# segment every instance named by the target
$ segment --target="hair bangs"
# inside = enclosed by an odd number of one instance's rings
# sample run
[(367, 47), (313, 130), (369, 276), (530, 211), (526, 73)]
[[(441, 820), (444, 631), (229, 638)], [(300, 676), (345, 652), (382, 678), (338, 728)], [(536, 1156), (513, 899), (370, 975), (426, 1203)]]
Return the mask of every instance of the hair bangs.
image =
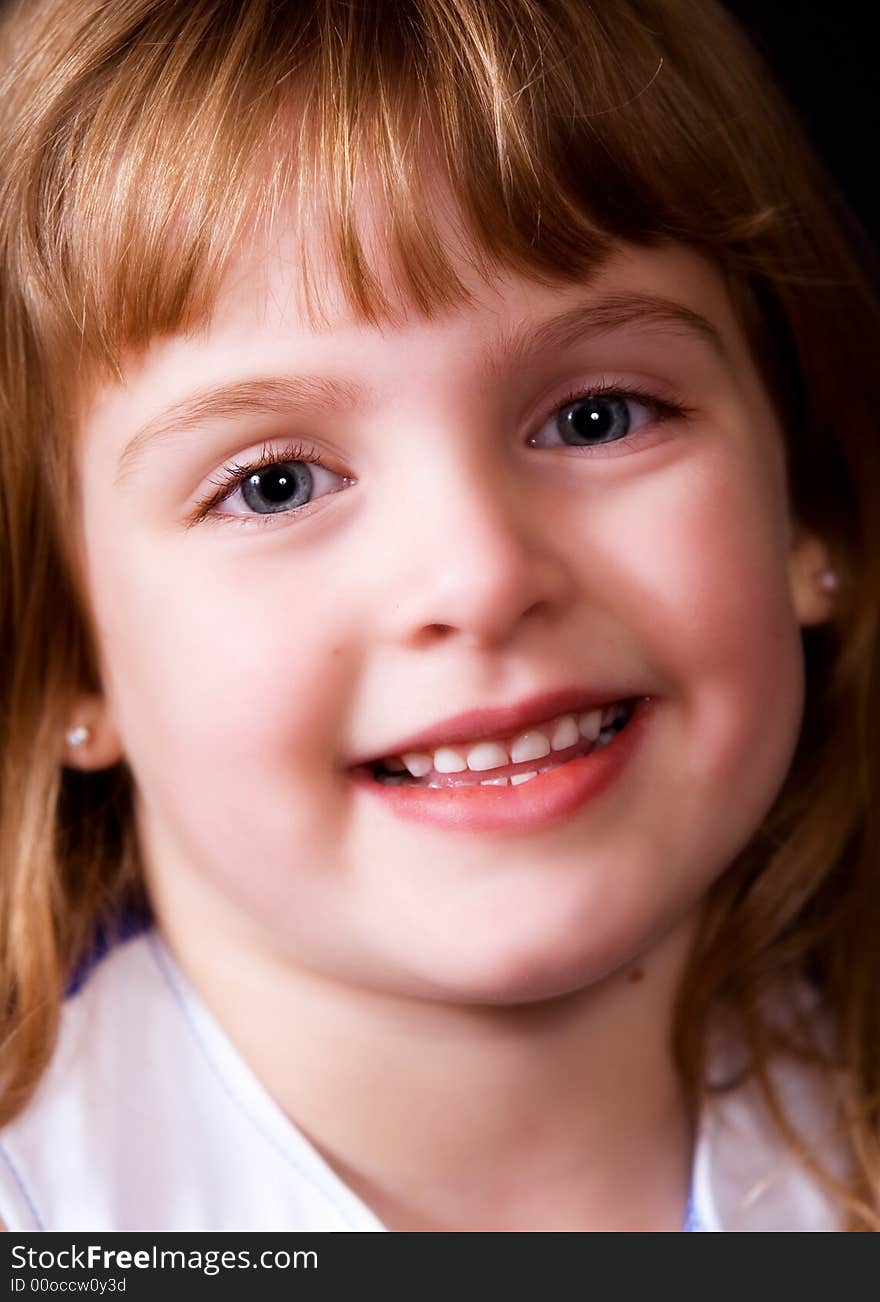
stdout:
[[(502, 266), (551, 282), (584, 278), (621, 239), (641, 243), (680, 238), (718, 253), (768, 222), (768, 210), (730, 163), (747, 151), (747, 123), (707, 114), (705, 98), (690, 85), (685, 50), (676, 48), (675, 34), (622, 8), (613, 36), (569, 4), (473, 6), (465, 0), (395, 0), (367, 5), (277, 6), (262, 0), (245, 5), (217, 0), (211, 5), (153, 7), (135, 30), (121, 21), (85, 24), (77, 42), (83, 72), (65, 96), (48, 97), (41, 122), (28, 122), (33, 163), (19, 229), (41, 317), (73, 345), (79, 358), (118, 372), (122, 352), (208, 320), (224, 275), (240, 252), (284, 222), (298, 229), (303, 300), (310, 319), (323, 312), (319, 268), (329, 264), (356, 319), (373, 323), (393, 317), (398, 300), (428, 316), (469, 299), (435, 219), (443, 210), (461, 229), (460, 253), (485, 276)], [(371, 234), (364, 231), (365, 194), (376, 219)], [(382, 289), (382, 268), (388, 268), (393, 297)]]

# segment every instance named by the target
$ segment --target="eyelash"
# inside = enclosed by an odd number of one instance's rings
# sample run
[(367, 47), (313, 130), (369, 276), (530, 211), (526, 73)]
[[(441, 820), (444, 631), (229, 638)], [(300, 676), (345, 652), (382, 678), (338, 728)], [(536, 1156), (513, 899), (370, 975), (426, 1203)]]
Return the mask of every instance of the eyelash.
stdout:
[[(279, 449), (265, 445), (256, 458), (246, 463), (232, 462), (221, 470), (218, 478), (211, 481), (214, 491), (197, 504), (189, 526), (195, 525), (212, 516), (223, 523), (236, 523), (251, 527), (272, 523), (280, 516), (287, 518), (300, 513), (301, 507), (292, 512), (275, 512), (238, 516), (215, 513), (215, 508), (248, 478), (280, 463), (301, 461), (315, 463), (328, 470), (319, 451), (307, 443), (295, 441)], [(539, 430), (552, 417), (571, 404), (582, 400), (609, 397), (635, 400), (654, 410), (656, 419), (650, 424), (657, 425), (673, 419), (688, 419), (693, 410), (678, 400), (665, 399), (637, 384), (621, 384), (603, 381), (572, 390), (543, 416)], [(572, 451), (585, 456), (600, 454), (605, 447), (635, 442), (642, 432), (640, 428), (608, 444), (580, 447), (569, 445)]]
[(215, 490), (198, 504), (189, 525), (193, 526), (212, 516), (223, 523), (244, 524), (251, 528), (256, 521), (256, 528), (276, 520), (279, 515), (296, 515), (303, 508), (287, 513), (271, 513), (236, 516), (214, 513), (217, 506), (249, 477), (280, 463), (301, 461), (315, 463), (327, 468), (320, 452), (309, 444), (298, 441), (289, 443), (279, 449), (265, 445), (259, 455), (252, 461), (245, 463), (234, 462), (223, 468), (217, 479), (210, 480)]
[[(602, 381), (573, 389), (560, 401), (556, 401), (551, 409), (543, 417), (542, 424), (569, 405), (582, 400), (611, 397), (637, 400), (647, 407), (654, 408), (655, 419), (651, 424), (658, 425), (673, 419), (686, 420), (694, 414), (694, 409), (675, 398), (663, 398), (645, 387), (635, 383), (619, 383), (612, 381)], [(640, 428), (611, 443), (580, 447), (570, 445), (572, 451), (588, 456), (601, 454), (606, 447), (636, 442), (642, 433)]]

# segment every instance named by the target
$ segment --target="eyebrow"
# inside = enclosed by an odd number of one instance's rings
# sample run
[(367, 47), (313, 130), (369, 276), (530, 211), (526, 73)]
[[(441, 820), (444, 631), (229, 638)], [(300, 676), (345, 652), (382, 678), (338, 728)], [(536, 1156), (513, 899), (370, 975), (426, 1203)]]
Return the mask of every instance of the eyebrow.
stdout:
[[(148, 447), (167, 442), (179, 435), (243, 416), (336, 413), (368, 408), (375, 400), (375, 390), (350, 381), (319, 375), (287, 375), (240, 380), (198, 391), (160, 411), (141, 426), (122, 451), (115, 480), (118, 486), (132, 474)], [(485, 381), (513, 372), (538, 353), (553, 353), (576, 342), (635, 325), (646, 332), (684, 336), (709, 346), (724, 363), (729, 358), (718, 328), (704, 316), (681, 303), (652, 294), (628, 292), (607, 295), (573, 307), (536, 326), (528, 322), (501, 336), (485, 349), (478, 363), (478, 375)]]
[(670, 334), (688, 337), (709, 346), (723, 363), (729, 362), (728, 353), (718, 328), (705, 316), (674, 300), (648, 293), (623, 292), (607, 294), (596, 300), (578, 304), (538, 326), (526, 325), (519, 327), (491, 346), (482, 359), (481, 374), (488, 379), (525, 363), (537, 353), (558, 351), (576, 342), (635, 325), (647, 333)]
[(362, 405), (366, 391), (354, 383), (322, 376), (280, 376), (235, 381), (216, 387), (200, 390), (164, 409), (148, 420), (128, 442), (119, 459), (116, 477), (117, 486), (131, 475), (148, 447), (167, 442), (178, 435), (242, 416), (308, 414), (353, 410)]

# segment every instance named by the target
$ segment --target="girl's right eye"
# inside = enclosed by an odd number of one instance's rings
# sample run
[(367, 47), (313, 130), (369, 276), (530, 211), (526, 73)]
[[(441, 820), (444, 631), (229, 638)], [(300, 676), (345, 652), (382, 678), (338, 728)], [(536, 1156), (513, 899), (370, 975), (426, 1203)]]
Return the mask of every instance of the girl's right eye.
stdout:
[[(248, 525), (270, 523), (273, 517), (302, 511), (318, 498), (337, 491), (352, 480), (327, 468), (314, 448), (299, 442), (280, 449), (271, 449), (267, 445), (253, 462), (224, 467), (209, 497), (198, 504), (190, 524), (194, 525), (208, 518)], [(219, 510), (220, 505), (234, 503), (238, 500), (246, 507), (244, 511)], [(333, 480), (340, 481), (335, 488), (331, 485)]]

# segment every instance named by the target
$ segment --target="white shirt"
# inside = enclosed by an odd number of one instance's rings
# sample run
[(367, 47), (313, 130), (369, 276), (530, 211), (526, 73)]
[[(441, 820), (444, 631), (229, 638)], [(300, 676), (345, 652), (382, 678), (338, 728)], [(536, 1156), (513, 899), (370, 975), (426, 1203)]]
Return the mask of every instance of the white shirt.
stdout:
[[(58, 1043), (46, 1073), (25, 1110), (0, 1131), (0, 1218), (11, 1231), (119, 1232), (124, 1231), (383, 1231), (383, 1223), (341, 1180), (268, 1095), (186, 979), (154, 928), (112, 949), (63, 1007)], [(703, 1117), (695, 1153), (693, 1198), (700, 1226), (709, 1230), (829, 1230), (838, 1228), (830, 1203), (783, 1148), (749, 1087), (722, 1097)], [(821, 1138), (816, 1092), (793, 1076), (785, 1081), (787, 1103), (808, 1134)]]

